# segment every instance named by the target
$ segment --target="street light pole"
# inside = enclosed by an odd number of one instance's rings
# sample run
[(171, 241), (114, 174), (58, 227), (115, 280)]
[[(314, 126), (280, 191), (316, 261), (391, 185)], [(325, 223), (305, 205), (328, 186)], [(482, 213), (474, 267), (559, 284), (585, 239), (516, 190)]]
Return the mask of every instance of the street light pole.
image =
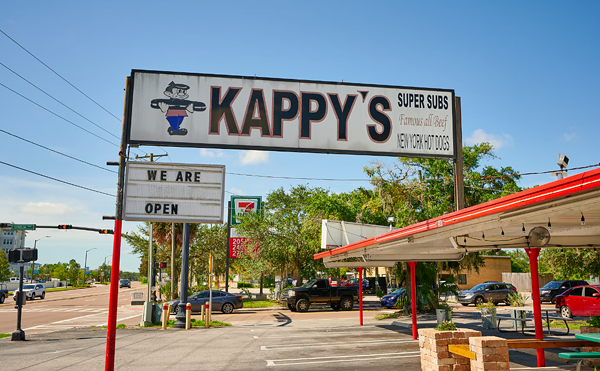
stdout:
[[(33, 283), (34, 273), (35, 262), (31, 261), (33, 262), (30, 262), (31, 266), (31, 283)], [(34, 250), (36, 247), (37, 241), (41, 240), (45, 238), (51, 238), (51, 236), (45, 236), (39, 239), (35, 240), (34, 241)]]
[[(105, 270), (106, 266), (106, 260), (107, 258), (112, 256), (112, 253), (111, 255), (105, 256), (104, 261), (104, 268)], [(102, 274), (103, 272), (102, 277), (102, 282), (104, 282), (104, 271), (103, 269)]]
[(87, 280), (86, 278), (87, 274), (87, 253), (93, 250), (98, 248), (93, 248), (88, 250), (87, 250), (85, 254), (84, 267), (84, 284), (86, 284)]

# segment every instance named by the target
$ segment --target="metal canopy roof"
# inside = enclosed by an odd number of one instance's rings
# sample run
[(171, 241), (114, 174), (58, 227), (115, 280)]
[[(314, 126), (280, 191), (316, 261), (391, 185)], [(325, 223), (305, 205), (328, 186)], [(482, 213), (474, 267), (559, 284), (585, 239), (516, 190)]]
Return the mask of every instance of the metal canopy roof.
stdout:
[[(316, 254), (314, 260), (323, 258), (326, 267), (354, 267), (391, 266), (400, 261), (457, 261), (462, 259), (467, 252), (495, 249), (538, 247), (553, 248), (583, 248), (600, 247), (600, 169), (595, 169), (514, 194), (402, 228), (357, 242)], [(549, 231), (549, 239), (541, 240), (539, 236), (530, 232), (536, 227), (543, 227)], [(343, 261), (348, 258), (360, 258), (361, 261)], [(585, 225), (581, 224), (584, 216)]]

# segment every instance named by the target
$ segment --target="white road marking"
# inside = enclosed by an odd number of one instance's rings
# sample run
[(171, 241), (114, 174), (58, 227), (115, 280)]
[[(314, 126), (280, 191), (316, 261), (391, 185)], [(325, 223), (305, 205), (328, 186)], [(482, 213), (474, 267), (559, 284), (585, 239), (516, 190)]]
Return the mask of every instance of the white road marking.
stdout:
[(267, 346), (261, 346), (261, 350), (265, 350), (288, 349), (297, 348), (318, 347), (328, 347), (349, 346), (353, 346), (358, 344), (365, 345), (388, 343), (415, 343), (419, 340), (366, 340), (364, 341), (343, 342), (333, 343), (330, 342), (326, 343), (308, 343), (290, 344)]
[[(338, 331), (340, 332), (332, 331), (328, 331), (328, 332), (316, 334), (306, 334), (306, 337), (312, 338), (315, 337), (324, 337), (329, 336), (346, 335), (350, 335), (354, 334), (359, 336), (363, 334), (384, 334), (397, 335), (397, 333), (393, 331)], [(271, 336), (265, 336), (259, 337), (264, 339), (271, 338), (288, 338), (290, 335), (273, 335)], [(254, 336), (254, 338), (259, 338), (258, 336)]]
[(274, 360), (267, 360), (267, 367), (278, 366), (297, 365), (306, 364), (327, 363), (338, 362), (342, 360), (347, 361), (368, 361), (382, 359), (405, 358), (413, 358), (420, 357), (420, 351), (415, 351), (413, 352), (390, 353), (378, 354), (357, 355), (345, 356), (319, 357), (309, 358), (288, 359)]

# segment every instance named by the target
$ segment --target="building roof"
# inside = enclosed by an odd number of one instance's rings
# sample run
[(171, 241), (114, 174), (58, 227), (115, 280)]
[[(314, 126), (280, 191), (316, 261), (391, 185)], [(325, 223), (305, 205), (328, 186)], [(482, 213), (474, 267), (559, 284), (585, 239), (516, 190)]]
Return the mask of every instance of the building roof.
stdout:
[[(398, 229), (370, 238), (316, 254), (314, 259), (324, 259), (325, 266), (332, 267), (390, 266), (399, 261), (460, 261), (468, 252), (494, 249), (539, 247), (552, 248), (588, 248), (600, 245), (600, 169), (594, 169), (491, 201)], [(550, 235), (544, 238), (544, 230)], [(582, 217), (586, 220), (584, 226), (581, 221)]]

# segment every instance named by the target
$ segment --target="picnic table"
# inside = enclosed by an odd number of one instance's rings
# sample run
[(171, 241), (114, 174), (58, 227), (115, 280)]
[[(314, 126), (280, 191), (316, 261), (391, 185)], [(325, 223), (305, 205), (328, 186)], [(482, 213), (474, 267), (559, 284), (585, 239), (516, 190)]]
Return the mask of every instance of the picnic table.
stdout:
[[(550, 312), (554, 312), (558, 311), (554, 308), (553, 309), (541, 308), (541, 311), (546, 313), (546, 317), (548, 332), (549, 336), (551, 333), (550, 320), (561, 320), (566, 324), (567, 332), (563, 335), (568, 335), (570, 331), (567, 321), (571, 319), (566, 319), (562, 317), (556, 317), (548, 315)], [(518, 331), (517, 323), (520, 322), (523, 324), (522, 329), (522, 333), (524, 334), (525, 323), (532, 319), (514, 317), (506, 316), (495, 316), (498, 321), (497, 327), (498, 331), (503, 332), (500, 328), (500, 321), (505, 320), (513, 321), (515, 324), (516, 331)], [(497, 310), (511, 310), (529, 312), (533, 312), (535, 308), (531, 307), (505, 307), (501, 308), (497, 308)]]
[[(580, 371), (583, 360), (588, 359), (600, 359), (600, 352), (573, 352), (569, 353), (559, 353), (559, 357), (569, 359), (574, 359), (578, 360), (576, 371)], [(585, 340), (595, 342), (600, 346), (600, 333), (587, 333), (585, 334), (575, 334), (575, 338), (582, 340)]]

